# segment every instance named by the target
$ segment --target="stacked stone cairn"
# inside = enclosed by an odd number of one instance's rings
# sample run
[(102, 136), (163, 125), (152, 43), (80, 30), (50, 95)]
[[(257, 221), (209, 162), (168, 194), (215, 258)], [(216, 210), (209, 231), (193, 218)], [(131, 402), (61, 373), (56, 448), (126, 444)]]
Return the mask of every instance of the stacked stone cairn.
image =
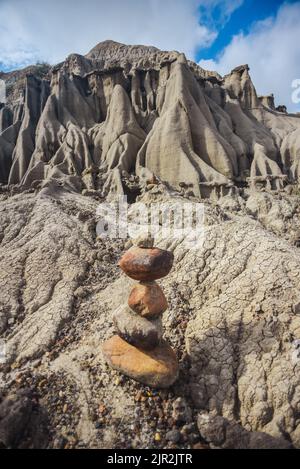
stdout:
[(153, 247), (154, 241), (151, 237), (141, 237), (134, 241), (134, 246), (125, 253), (119, 262), (119, 267), (131, 278), (140, 282), (133, 286), (128, 299), (128, 304), (121, 307), (114, 313), (113, 319), (117, 334), (103, 344), (103, 354), (108, 364), (114, 369), (148, 386), (159, 388), (167, 388), (175, 382), (178, 376), (178, 363), (175, 353), (167, 342), (162, 339), (163, 333), (161, 316), (169, 306), (162, 290), (156, 282), (159, 278), (165, 277), (171, 270), (173, 263), (173, 254), (168, 251)]

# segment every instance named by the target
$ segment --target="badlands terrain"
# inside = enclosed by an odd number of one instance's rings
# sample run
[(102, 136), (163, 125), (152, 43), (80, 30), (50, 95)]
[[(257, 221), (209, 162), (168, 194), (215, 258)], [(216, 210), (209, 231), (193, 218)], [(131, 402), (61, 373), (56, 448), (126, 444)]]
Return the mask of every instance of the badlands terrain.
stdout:
[[(105, 40), (84, 56), (73, 54), (57, 66), (37, 65), (21, 71), (0, 74), (7, 87), (7, 104), (0, 104), (0, 325), (2, 349), (0, 372), (0, 447), (45, 448), (300, 448), (300, 116), (288, 114), (282, 105), (276, 108), (273, 95), (258, 97), (246, 64), (223, 77), (201, 68), (177, 52), (163, 52), (153, 47), (129, 46)], [(132, 281), (119, 270), (117, 263), (132, 241), (97, 236), (97, 223), (103, 221), (98, 208), (122, 195), (127, 195), (129, 214), (134, 220), (138, 201), (147, 205), (160, 203), (205, 204), (204, 242), (192, 250), (182, 239), (156, 237), (155, 244), (174, 253), (174, 265), (169, 275), (160, 281), (170, 307), (162, 318), (166, 338), (176, 352), (179, 362), (179, 378), (170, 389), (150, 389), (108, 368), (100, 347), (114, 333), (113, 314), (128, 296)]]

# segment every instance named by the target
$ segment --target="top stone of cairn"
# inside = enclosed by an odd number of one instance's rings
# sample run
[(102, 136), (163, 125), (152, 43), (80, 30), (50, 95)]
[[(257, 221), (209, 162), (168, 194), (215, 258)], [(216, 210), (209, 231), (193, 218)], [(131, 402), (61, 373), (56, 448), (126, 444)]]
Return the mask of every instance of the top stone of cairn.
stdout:
[(145, 234), (143, 234), (132, 240), (133, 245), (137, 247), (144, 248), (152, 248), (154, 245), (154, 238), (149, 235)]

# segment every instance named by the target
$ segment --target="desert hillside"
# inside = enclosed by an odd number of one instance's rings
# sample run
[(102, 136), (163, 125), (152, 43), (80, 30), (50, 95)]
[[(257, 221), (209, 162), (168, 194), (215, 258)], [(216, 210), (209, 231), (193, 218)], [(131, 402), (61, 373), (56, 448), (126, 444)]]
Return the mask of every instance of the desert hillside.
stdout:
[[(5, 346), (5, 360), (0, 366), (0, 442), (3, 447), (66, 448), (300, 448), (300, 373), (300, 118), (276, 107), (273, 96), (258, 96), (246, 65), (239, 66), (224, 77), (201, 68), (177, 51), (167, 52), (144, 46), (129, 46), (105, 40), (84, 56), (73, 54), (54, 67), (39, 65), (0, 75), (7, 85), (7, 104), (0, 104), (0, 336)], [(100, 345), (114, 333), (113, 314), (128, 296), (132, 282), (119, 270), (117, 262), (132, 242), (128, 239), (98, 237), (99, 206), (127, 195), (129, 216), (134, 220), (137, 204), (203, 204), (205, 209), (203, 242), (193, 250), (183, 240), (157, 236), (155, 244), (174, 253), (174, 265), (169, 275), (160, 281), (170, 306), (163, 318), (165, 337), (176, 352), (179, 363), (179, 378), (169, 390), (151, 389), (110, 369), (104, 359)]]

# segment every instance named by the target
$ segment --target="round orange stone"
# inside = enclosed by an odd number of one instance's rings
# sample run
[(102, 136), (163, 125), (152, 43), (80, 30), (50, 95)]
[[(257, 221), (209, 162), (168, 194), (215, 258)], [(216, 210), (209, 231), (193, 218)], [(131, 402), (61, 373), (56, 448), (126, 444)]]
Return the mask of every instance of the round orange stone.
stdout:
[(155, 282), (143, 282), (135, 285), (131, 291), (130, 296), (129, 294), (128, 304), (131, 309), (140, 315), (144, 317), (149, 319), (154, 318), (162, 314), (168, 308), (168, 304), (164, 294), (162, 290), (159, 285)]
[(105, 358), (107, 362), (111, 367), (136, 380), (146, 385), (158, 388), (166, 388), (172, 385), (178, 377), (178, 362), (174, 352), (167, 342), (163, 341), (153, 350), (147, 351), (137, 348), (123, 340), (120, 336), (115, 335), (104, 343), (102, 349)]

